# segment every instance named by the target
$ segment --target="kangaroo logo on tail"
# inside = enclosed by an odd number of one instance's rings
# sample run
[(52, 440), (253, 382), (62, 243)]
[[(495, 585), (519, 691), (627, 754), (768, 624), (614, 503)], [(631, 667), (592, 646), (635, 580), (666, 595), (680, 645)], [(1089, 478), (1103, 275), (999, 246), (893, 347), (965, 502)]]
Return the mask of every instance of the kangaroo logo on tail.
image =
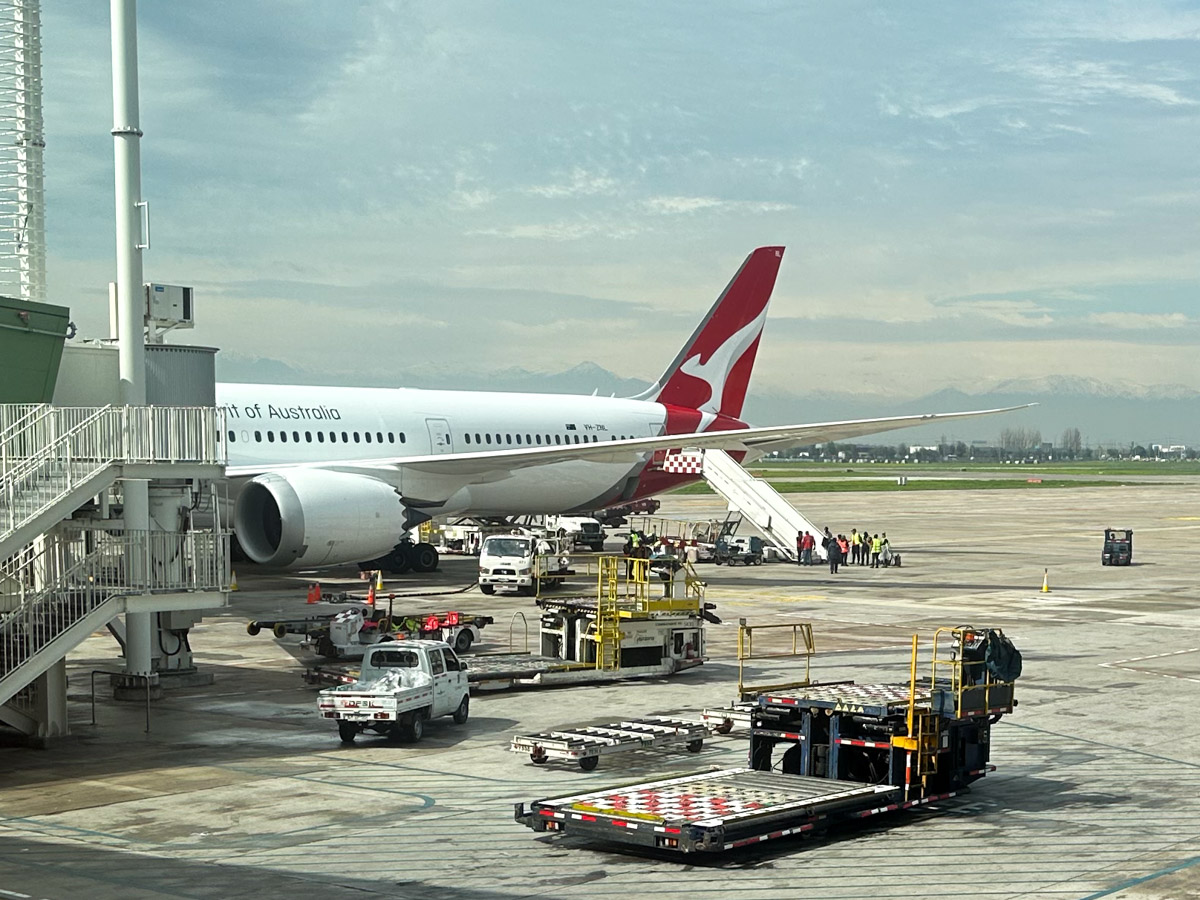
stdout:
[(661, 403), (700, 411), (701, 415), (698, 431), (706, 430), (718, 417), (738, 418), (741, 412), (784, 247), (763, 247), (752, 252), (662, 377), (642, 397), (652, 398)]

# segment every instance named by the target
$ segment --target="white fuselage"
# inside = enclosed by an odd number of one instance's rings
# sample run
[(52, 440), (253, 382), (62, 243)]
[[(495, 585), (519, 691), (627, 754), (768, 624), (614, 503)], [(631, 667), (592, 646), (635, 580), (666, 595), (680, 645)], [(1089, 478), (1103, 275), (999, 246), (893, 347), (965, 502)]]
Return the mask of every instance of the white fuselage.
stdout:
[[(368, 388), (323, 387), (218, 383), (217, 404), (226, 410), (228, 463), (231, 468), (263, 472), (304, 464), (331, 464), (454, 453), (478, 453), (662, 435), (667, 411), (659, 403), (592, 396)], [(600, 498), (610, 499), (641, 471), (649, 457), (647, 453), (637, 464), (566, 461), (513, 470), (494, 481), (459, 490), (435, 514), (497, 515), (564, 512), (593, 506)], [(421, 493), (421, 480), (413, 476), (411, 493)], [(402, 462), (398, 468), (403, 492), (405, 476)]]

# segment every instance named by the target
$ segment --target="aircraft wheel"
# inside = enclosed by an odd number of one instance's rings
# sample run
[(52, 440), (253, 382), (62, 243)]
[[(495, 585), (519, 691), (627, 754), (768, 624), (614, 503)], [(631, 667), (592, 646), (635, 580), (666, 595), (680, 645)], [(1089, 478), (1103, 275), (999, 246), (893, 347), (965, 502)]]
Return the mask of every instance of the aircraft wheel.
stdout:
[(425, 543), (417, 543), (410, 552), (411, 564), (414, 571), (421, 573), (431, 572), (437, 569), (439, 561), (439, 554), (432, 544)]
[(390, 574), (399, 575), (405, 574), (413, 568), (413, 560), (410, 545), (402, 544), (396, 547), (382, 560), (384, 568), (388, 570)]

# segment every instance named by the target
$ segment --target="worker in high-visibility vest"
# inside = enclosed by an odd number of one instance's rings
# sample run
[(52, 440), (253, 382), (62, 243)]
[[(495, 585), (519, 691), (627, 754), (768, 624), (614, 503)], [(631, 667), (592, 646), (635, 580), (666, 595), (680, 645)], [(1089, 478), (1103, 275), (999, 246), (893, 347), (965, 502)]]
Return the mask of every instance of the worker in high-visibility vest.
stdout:
[(864, 550), (863, 541), (866, 535), (860, 535), (858, 531), (852, 528), (850, 539), (851, 551), (850, 564), (860, 564), (861, 555)]
[(872, 560), (871, 565), (872, 568), (879, 568), (880, 555), (883, 547), (883, 542), (879, 534), (875, 534), (871, 541), (871, 556)]

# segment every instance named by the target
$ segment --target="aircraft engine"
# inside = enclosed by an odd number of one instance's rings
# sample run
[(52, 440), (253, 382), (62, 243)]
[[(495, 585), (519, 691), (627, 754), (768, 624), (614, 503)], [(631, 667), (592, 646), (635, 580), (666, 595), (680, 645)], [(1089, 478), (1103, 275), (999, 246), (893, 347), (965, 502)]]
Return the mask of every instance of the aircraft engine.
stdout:
[(240, 546), (253, 561), (270, 566), (295, 567), (334, 565), (369, 560), (384, 555), (396, 545), (405, 530), (405, 508), (395, 488), (367, 476), (313, 469), (263, 474), (246, 483), (237, 498), (234, 514), (234, 528)]

